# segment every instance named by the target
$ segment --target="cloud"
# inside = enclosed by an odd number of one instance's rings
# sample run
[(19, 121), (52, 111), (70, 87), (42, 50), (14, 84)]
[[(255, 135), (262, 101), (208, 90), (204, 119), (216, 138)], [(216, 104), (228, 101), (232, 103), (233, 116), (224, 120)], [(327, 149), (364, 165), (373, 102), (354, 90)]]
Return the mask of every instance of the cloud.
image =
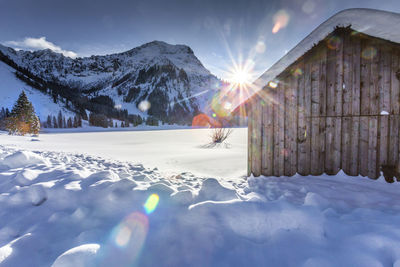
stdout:
[(31, 50), (36, 50), (49, 49), (53, 51), (58, 53), (62, 53), (63, 55), (68, 57), (75, 58), (78, 56), (75, 52), (66, 50), (64, 50), (60, 47), (51, 42), (47, 41), (45, 37), (34, 38), (30, 37), (26, 37), (23, 41), (9, 41), (5, 42), (5, 45), (11, 46), (16, 49)]

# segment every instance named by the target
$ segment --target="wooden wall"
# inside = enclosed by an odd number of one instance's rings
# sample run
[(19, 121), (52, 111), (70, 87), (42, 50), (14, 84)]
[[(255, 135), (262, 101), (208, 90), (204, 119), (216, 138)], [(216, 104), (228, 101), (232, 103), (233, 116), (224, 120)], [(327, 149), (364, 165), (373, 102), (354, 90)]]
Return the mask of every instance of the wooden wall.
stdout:
[[(275, 88), (267, 86), (253, 98), (249, 110), (249, 133), (248, 174), (272, 176), (291, 176), (297, 173), (304, 175), (337, 174), (341, 169), (348, 175), (360, 175), (378, 179), (380, 175), (381, 166), (394, 166), (400, 171), (399, 161), (400, 97), (400, 46), (386, 41), (371, 37), (342, 28), (336, 30), (288, 68), (277, 79), (279, 85)], [(381, 111), (387, 111), (390, 115), (381, 115)]]

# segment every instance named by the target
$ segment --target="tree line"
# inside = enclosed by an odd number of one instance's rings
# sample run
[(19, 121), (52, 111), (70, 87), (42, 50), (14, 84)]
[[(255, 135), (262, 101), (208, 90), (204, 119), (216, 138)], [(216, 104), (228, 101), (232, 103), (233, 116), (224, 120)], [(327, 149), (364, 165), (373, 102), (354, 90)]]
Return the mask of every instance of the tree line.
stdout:
[(66, 118), (62, 113), (60, 110), (57, 116), (58, 117), (54, 116), (48, 115), (47, 120), (43, 123), (43, 127), (46, 128), (75, 128), (82, 127), (82, 118), (79, 114), (74, 116), (75, 117), (70, 117)]

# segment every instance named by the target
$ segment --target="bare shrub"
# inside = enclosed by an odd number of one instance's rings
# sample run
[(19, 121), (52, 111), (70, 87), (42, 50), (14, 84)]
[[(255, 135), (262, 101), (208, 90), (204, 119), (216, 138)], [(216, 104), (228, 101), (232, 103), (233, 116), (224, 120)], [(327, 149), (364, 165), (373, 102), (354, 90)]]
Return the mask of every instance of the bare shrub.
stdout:
[(215, 144), (221, 143), (225, 141), (231, 134), (233, 131), (232, 129), (220, 128), (214, 128), (211, 135), (212, 143)]

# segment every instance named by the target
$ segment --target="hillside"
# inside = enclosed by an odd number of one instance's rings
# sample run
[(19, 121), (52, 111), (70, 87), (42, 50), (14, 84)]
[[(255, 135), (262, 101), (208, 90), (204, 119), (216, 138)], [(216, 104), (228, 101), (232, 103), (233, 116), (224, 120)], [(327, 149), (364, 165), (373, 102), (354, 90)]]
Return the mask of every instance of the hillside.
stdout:
[(42, 121), (46, 119), (48, 115), (56, 116), (60, 110), (67, 116), (73, 116), (74, 114), (70, 111), (58, 104), (55, 104), (50, 96), (43, 93), (33, 88), (17, 78), (15, 75), (15, 70), (11, 67), (0, 61), (0, 107), (11, 109), (18, 97), (20, 93), (24, 90), (32, 103), (34, 107), (37, 114)]

